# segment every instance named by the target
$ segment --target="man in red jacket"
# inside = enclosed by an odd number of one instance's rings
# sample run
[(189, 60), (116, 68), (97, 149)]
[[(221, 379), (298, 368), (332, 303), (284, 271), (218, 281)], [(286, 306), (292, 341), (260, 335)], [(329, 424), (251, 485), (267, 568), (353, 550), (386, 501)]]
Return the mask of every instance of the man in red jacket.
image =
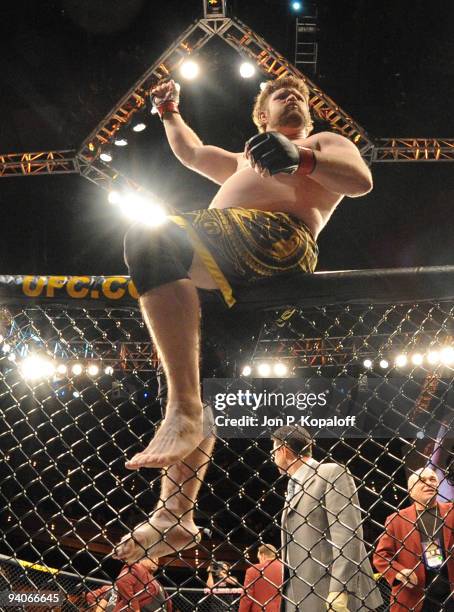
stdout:
[(245, 594), (242, 598), (240, 602), (239, 612), (279, 612), (281, 601), (281, 590), (283, 579), (283, 567), (281, 562), (277, 557), (277, 552), (275, 547), (269, 544), (264, 544), (259, 547), (257, 555), (259, 563), (250, 567), (246, 572), (244, 583)]
[(171, 612), (172, 606), (170, 601), (165, 602), (167, 596), (162, 586), (154, 577), (154, 573), (159, 566), (155, 559), (145, 558), (139, 562), (129, 565), (125, 564), (112, 587), (106, 586), (91, 592), (86, 595), (87, 602), (95, 612), (135, 612), (157, 610), (165, 610)]
[(391, 612), (406, 612), (410, 610), (421, 612), (450, 611), (454, 610), (454, 555), (453, 551), (454, 539), (454, 504), (437, 502), (439, 481), (435, 472), (429, 468), (421, 468), (411, 475), (408, 484), (409, 494), (413, 501), (412, 505), (389, 516), (385, 523), (385, 532), (378, 542), (374, 556), (374, 565), (392, 587)]

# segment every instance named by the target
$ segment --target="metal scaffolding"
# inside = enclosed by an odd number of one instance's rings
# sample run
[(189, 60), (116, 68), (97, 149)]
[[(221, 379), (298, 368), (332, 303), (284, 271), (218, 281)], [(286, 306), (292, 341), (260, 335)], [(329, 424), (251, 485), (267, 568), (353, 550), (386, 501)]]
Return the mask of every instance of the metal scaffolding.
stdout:
[(112, 189), (120, 180), (136, 190), (141, 187), (117, 171), (111, 164), (103, 163), (99, 157), (103, 147), (109, 145), (119, 130), (129, 124), (135, 114), (145, 108), (148, 93), (152, 87), (175, 72), (186, 58), (203, 48), (210, 39), (217, 36), (242, 55), (253, 60), (267, 79), (278, 79), (290, 74), (305, 80), (310, 92), (310, 105), (313, 112), (329, 124), (331, 129), (352, 140), (369, 163), (388, 162), (425, 162), (454, 161), (454, 139), (420, 138), (400, 138), (372, 139), (363, 127), (294, 65), (281, 55), (259, 35), (235, 17), (227, 17), (224, 0), (203, 0), (204, 16), (188, 27), (146, 71), (84, 140), (77, 151), (71, 150), (0, 154), (0, 177), (71, 173), (77, 173), (105, 189)]

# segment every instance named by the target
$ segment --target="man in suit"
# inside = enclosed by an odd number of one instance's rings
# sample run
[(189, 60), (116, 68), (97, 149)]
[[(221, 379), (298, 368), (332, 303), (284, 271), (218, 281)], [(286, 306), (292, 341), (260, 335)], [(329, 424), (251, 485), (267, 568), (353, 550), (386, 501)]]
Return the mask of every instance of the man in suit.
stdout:
[(245, 594), (240, 601), (239, 612), (279, 612), (281, 604), (281, 595), (280, 595), (283, 579), (283, 567), (281, 562), (277, 557), (277, 552), (275, 547), (270, 544), (262, 544), (257, 551), (258, 563), (250, 567), (246, 572), (244, 583)]
[(283, 426), (272, 434), (273, 448), (273, 458), (280, 472), (289, 476), (289, 485), (281, 522), (282, 530), (282, 552), (287, 578), (284, 582), (283, 593), (283, 609), (287, 612), (306, 610), (313, 612), (323, 612), (330, 610), (340, 612), (374, 610), (383, 603), (372, 574), (363, 539), (361, 523), (361, 511), (353, 479), (346, 468), (336, 463), (319, 463), (312, 458), (312, 439), (307, 430), (302, 427)]
[(376, 568), (381, 572), (392, 588), (391, 611), (411, 610), (418, 612), (453, 611), (454, 607), (452, 593), (454, 593), (454, 556), (453, 552), (454, 504), (437, 502), (439, 483), (437, 474), (430, 468), (421, 468), (411, 475), (408, 482), (408, 490), (413, 503), (386, 518), (385, 530), (377, 545), (373, 561)]

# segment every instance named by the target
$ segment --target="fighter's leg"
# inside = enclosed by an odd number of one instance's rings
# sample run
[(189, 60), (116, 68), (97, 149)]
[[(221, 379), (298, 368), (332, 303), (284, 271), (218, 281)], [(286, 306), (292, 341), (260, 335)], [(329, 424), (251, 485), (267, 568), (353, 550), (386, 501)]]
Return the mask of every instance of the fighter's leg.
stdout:
[(136, 226), (129, 231), (125, 239), (125, 256), (132, 277), (141, 296), (140, 301), (143, 315), (162, 361), (168, 384), (168, 400), (165, 417), (155, 436), (146, 449), (132, 458), (126, 465), (130, 470), (142, 467), (164, 467), (173, 464), (187, 456), (202, 441), (202, 408), (199, 377), (200, 307), (197, 290), (193, 281), (188, 278), (194, 253), (184, 233), (170, 222), (163, 228), (152, 230)]
[(193, 517), (196, 499), (210, 461), (214, 445), (214, 437), (210, 436), (204, 439), (200, 445), (188, 456), (183, 460), (163, 470), (161, 485), (160, 501), (156, 509), (148, 520), (135, 528), (133, 532), (124, 537), (115, 550), (115, 557), (129, 563), (135, 562), (144, 556), (155, 557), (161, 557), (196, 545), (200, 539)]

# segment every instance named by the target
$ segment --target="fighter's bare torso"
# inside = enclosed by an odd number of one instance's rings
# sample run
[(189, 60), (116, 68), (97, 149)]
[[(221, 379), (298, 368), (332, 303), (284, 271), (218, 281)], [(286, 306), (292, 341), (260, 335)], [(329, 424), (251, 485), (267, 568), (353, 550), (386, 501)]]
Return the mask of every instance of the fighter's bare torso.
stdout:
[[(302, 175), (292, 175), (281, 173), (264, 178), (254, 171), (244, 154), (237, 154), (237, 170), (227, 178), (210, 204), (210, 208), (223, 208), (240, 207), (270, 211), (291, 213), (303, 220), (316, 238), (327, 222), (343, 196), (329, 191), (316, 182)], [(295, 144), (310, 147), (317, 150), (317, 134), (305, 139), (294, 140)]]

